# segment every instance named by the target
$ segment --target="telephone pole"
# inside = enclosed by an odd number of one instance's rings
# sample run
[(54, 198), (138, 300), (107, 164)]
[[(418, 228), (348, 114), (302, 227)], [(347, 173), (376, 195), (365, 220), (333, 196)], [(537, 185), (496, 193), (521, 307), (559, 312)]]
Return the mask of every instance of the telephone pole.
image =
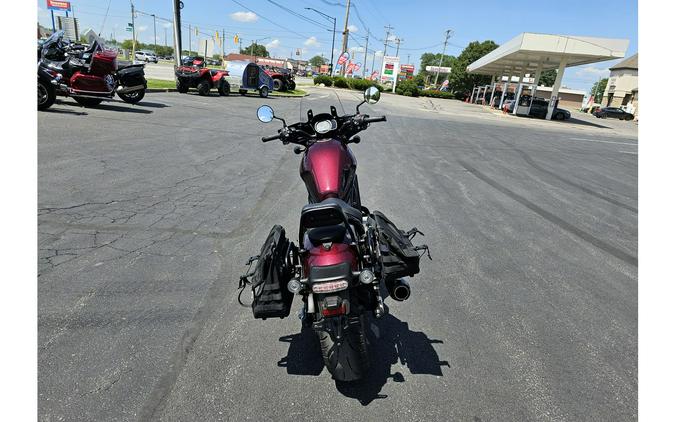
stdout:
[(188, 27), (189, 41), (188, 56), (192, 55), (192, 50), (191, 35), (192, 31), (191, 30), (191, 24), (189, 24)]
[[(350, 7), (351, 0), (347, 0), (345, 22), (343, 36), (342, 50), (341, 54), (347, 51), (348, 45), (348, 33), (349, 35), (348, 23)], [(343, 77), (345, 74), (346, 67), (343, 63), (340, 70), (340, 73)]]
[(181, 0), (173, 0), (173, 7), (174, 14), (173, 25), (174, 49), (174, 60), (176, 66), (180, 66), (181, 62), (181, 53), (182, 49), (181, 46), (182, 42), (181, 25), (181, 19), (180, 10)]
[(396, 38), (396, 46), (397, 44), (396, 52), (395, 56), (398, 57), (400, 44), (400, 43), (405, 40), (398, 38)]
[(152, 14), (153, 20), (153, 26), (154, 40), (154, 44), (155, 54), (157, 54), (156, 52), (157, 48), (157, 44), (156, 25), (156, 18), (155, 14)]
[(167, 29), (165, 26), (164, 30), (165, 34), (165, 47), (167, 47), (168, 46), (167, 41)]
[(445, 31), (446, 34), (444, 43), (443, 52), (439, 61), (438, 68), (436, 73), (434, 85), (437, 85), (440, 69), (445, 53), (448, 41), (448, 40), (453, 33), (454, 35), (454, 31), (450, 29), (449, 29)]
[(131, 6), (132, 29), (132, 53), (131, 57), (132, 63), (135, 59), (136, 40), (135, 19), (135, 12), (133, 2), (130, 2)]
[(384, 41), (384, 52), (383, 56), (386, 56), (387, 44), (389, 36), (390, 33), (392, 29), (395, 29), (389, 25), (388, 25), (384, 27), (387, 30), (386, 33)]
[(225, 32), (223, 27), (221, 35), (221, 65), (224, 65), (225, 55), (225, 49), (224, 51), (225, 43)]
[(365, 49), (363, 66), (362, 73), (362, 77), (365, 77), (365, 73), (367, 65), (368, 44), (369, 38), (369, 30), (368, 30), (366, 38), (366, 42)]

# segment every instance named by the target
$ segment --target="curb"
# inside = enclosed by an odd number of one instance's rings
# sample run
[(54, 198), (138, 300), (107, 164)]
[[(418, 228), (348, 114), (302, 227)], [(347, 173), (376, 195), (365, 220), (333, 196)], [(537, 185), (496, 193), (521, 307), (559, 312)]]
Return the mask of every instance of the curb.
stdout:
[[(175, 88), (147, 88), (145, 93), (160, 93), (177, 92), (179, 91)], [(305, 97), (309, 95), (310, 94), (306, 92), (302, 95), (283, 95), (271, 93), (270, 94), (271, 97), (286, 98), (300, 98)]]

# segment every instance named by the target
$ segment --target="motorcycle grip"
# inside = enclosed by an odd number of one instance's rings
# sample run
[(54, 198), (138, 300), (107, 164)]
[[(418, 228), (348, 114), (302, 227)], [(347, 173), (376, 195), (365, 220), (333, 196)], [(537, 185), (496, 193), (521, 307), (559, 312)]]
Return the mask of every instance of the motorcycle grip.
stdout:
[(282, 138), (280, 134), (276, 135), (267, 137), (263, 137), (261, 138), (262, 142), (268, 142), (274, 140)]
[(382, 116), (380, 117), (376, 117), (366, 118), (364, 119), (364, 123), (382, 122), (386, 122), (387, 121), (386, 116)]

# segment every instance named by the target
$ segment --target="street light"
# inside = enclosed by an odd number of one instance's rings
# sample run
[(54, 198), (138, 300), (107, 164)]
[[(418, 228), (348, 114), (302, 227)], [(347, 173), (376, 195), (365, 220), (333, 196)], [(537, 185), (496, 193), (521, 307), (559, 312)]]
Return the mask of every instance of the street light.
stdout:
[(254, 53), (254, 62), (257, 63), (257, 52), (255, 47), (253, 47), (253, 45), (257, 46), (258, 45), (258, 41), (262, 41), (271, 38), (270, 36), (259, 39), (254, 40), (252, 47), (252, 49)]
[(306, 7), (305, 9), (308, 10), (312, 10), (318, 13), (324, 17), (329, 20), (332, 20), (333, 24), (333, 32), (332, 45), (331, 54), (330, 71), (330, 75), (333, 76), (333, 69), (334, 51), (334, 47), (336, 28), (336, 18), (332, 17), (321, 12), (315, 9), (310, 7)]

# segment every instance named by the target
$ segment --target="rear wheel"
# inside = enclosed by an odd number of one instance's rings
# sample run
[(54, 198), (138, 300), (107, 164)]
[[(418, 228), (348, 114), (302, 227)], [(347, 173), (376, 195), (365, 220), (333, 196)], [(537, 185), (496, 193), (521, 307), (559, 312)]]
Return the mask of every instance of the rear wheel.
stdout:
[(230, 91), (230, 87), (229, 83), (225, 80), (221, 79), (219, 86), (218, 91), (221, 96), (229, 96)]
[(44, 110), (50, 107), (55, 101), (56, 95), (54, 86), (50, 84), (40, 80), (38, 80), (38, 86), (37, 90), (38, 98), (38, 110)]
[(103, 100), (104, 99), (92, 98), (80, 97), (74, 96), (75, 101), (79, 103), (81, 105), (85, 107), (93, 107), (99, 105)]
[(144, 97), (145, 93), (145, 89), (142, 89), (138, 90), (126, 93), (118, 93), (118, 95), (123, 101), (131, 104), (135, 104), (141, 101)]
[(362, 316), (354, 322), (350, 322), (348, 328), (342, 331), (342, 338), (336, 342), (335, 334), (331, 332), (323, 330), (317, 330), (316, 332), (319, 338), (324, 364), (335, 380), (340, 381), (354, 381), (363, 378), (369, 366), (369, 361), (365, 331), (365, 316)]
[(262, 86), (264, 87), (260, 88), (260, 97), (265, 98), (267, 98), (269, 94), (269, 88), (266, 86)]
[(208, 95), (211, 88), (209, 82), (205, 80), (201, 80), (197, 86), (197, 88), (199, 95), (203, 96), (207, 96)]
[(296, 86), (295, 82), (292, 80), (291, 79), (288, 83), (288, 90), (292, 90), (291, 91), (295, 90)]
[(564, 118), (564, 117), (563, 113), (557, 113), (554, 115), (554, 119), (557, 120), (563, 120)]
[(283, 86), (284, 85), (282, 80), (277, 78), (278, 79), (273, 79), (273, 84), (275, 92), (276, 91), (281, 91)]

